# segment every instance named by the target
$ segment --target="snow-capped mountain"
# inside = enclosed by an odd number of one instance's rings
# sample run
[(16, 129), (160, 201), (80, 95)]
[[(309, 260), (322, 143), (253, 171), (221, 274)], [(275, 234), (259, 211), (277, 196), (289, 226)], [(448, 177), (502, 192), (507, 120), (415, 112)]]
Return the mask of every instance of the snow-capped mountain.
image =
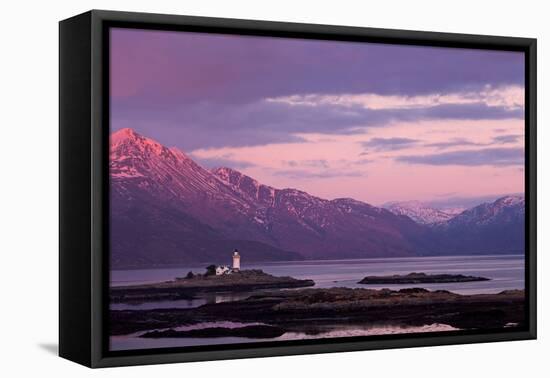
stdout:
[(296, 258), (343, 258), (377, 256), (396, 256), (413, 255), (418, 248), (417, 235), (422, 232), (421, 227), (408, 218), (396, 216), (387, 210), (349, 199), (325, 200), (296, 189), (277, 189), (263, 184), (231, 168), (204, 169), (178, 149), (166, 147), (129, 129), (122, 129), (111, 136), (110, 168), (111, 178), (112, 247), (114, 264), (125, 266), (139, 260), (140, 264), (184, 262), (189, 261), (210, 261), (245, 243), (249, 251), (249, 260), (278, 260)]
[[(427, 225), (414, 222), (410, 216), (397, 215), (389, 210), (351, 199), (326, 200), (296, 189), (280, 189), (261, 184), (256, 180), (236, 170), (225, 167), (209, 170), (202, 167), (177, 148), (169, 148), (130, 129), (123, 129), (111, 134), (110, 168), (111, 186), (111, 254), (113, 267), (144, 267), (195, 262), (227, 263), (228, 251), (239, 248), (248, 261), (274, 260), (381, 257), (455, 253), (467, 254), (470, 247), (480, 251), (477, 245), (459, 246), (454, 241), (464, 228), (451, 223), (452, 219)], [(522, 204), (515, 200), (502, 200), (502, 209)], [(482, 239), (485, 249), (495, 250), (493, 239)], [(424, 212), (424, 223), (435, 218), (437, 214)], [(470, 218), (482, 217), (486, 213), (477, 209)], [(498, 213), (508, 216), (507, 209)], [(465, 223), (468, 217), (460, 214)], [(498, 230), (498, 221), (493, 228)], [(510, 235), (515, 233), (508, 228)]]
[(407, 216), (416, 222), (422, 224), (427, 224), (425, 225), (448, 221), (456, 215), (456, 212), (441, 210), (430, 206), (419, 201), (404, 201), (402, 202), (393, 202), (385, 205), (386, 208), (396, 215), (402, 215)]
[(466, 210), (467, 210), (467, 207), (461, 206), (456, 206), (454, 207), (450, 207), (440, 208), (439, 210), (443, 211), (445, 213), (449, 214), (453, 217), (461, 213)]
[(195, 199), (209, 194), (213, 196), (212, 200), (228, 202), (235, 206), (247, 207), (246, 201), (242, 200), (226, 185), (208, 171), (197, 164), (183, 152), (175, 148), (168, 148), (153, 140), (140, 135), (131, 129), (123, 129), (118, 131), (111, 136), (110, 164), (110, 175), (115, 193), (133, 199), (131, 189), (140, 188), (141, 195), (148, 195), (170, 201)]
[(465, 250), (471, 253), (523, 253), (525, 249), (525, 200), (523, 196), (514, 195), (502, 197), (490, 203), (484, 203), (463, 212), (447, 221), (433, 225), (435, 238), (441, 240), (449, 253), (460, 253)]
[(278, 189), (264, 185), (238, 171), (225, 167), (211, 171), (247, 199), (257, 205), (253, 220), (264, 226), (267, 233), (277, 241), (277, 245), (283, 248), (298, 251), (303, 257), (342, 258), (377, 256), (393, 256), (412, 255), (416, 249), (425, 247), (418, 241), (418, 235), (423, 233), (422, 228), (409, 219), (396, 216), (388, 210), (348, 198), (329, 200), (316, 197), (296, 189)]
[(250, 260), (293, 259), (298, 257), (297, 253), (279, 249), (264, 242), (261, 228), (250, 223), (250, 212), (253, 206), (248, 200), (209, 171), (201, 167), (180, 150), (166, 147), (151, 139), (143, 137), (130, 129), (122, 129), (111, 135), (110, 166), (111, 188), (111, 251), (113, 265), (126, 267), (199, 261), (219, 261), (220, 252), (239, 248), (248, 249)]
[(450, 220), (444, 225), (447, 227), (475, 227), (495, 225), (499, 225), (524, 221), (525, 215), (525, 198), (522, 196), (514, 195), (500, 198), (491, 203), (484, 203), (470, 209), (464, 211)]

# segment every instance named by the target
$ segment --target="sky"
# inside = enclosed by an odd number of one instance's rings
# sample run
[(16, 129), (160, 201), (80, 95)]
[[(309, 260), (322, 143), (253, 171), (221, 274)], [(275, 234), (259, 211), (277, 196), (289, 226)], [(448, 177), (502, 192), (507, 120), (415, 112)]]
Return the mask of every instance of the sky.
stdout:
[(228, 166), (276, 188), (296, 188), (327, 199), (348, 197), (378, 205), (393, 201), (419, 200), (439, 206), (468, 206), (513, 193), (524, 193), (524, 53), (500, 51), (244, 36), (115, 28), (111, 30), (111, 131), (129, 127), (168, 146), (178, 147), (200, 164), (208, 168)]

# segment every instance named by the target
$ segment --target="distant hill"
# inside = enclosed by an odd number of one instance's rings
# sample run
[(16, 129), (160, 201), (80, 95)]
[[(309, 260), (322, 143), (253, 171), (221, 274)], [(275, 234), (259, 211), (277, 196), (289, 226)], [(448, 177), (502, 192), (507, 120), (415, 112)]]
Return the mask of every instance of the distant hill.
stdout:
[(484, 203), (463, 212), (445, 222), (433, 225), (434, 238), (444, 245), (444, 254), (450, 254), (463, 253), (468, 250), (470, 254), (492, 254), (523, 253), (525, 249), (525, 200), (523, 196), (506, 196), (489, 203)]

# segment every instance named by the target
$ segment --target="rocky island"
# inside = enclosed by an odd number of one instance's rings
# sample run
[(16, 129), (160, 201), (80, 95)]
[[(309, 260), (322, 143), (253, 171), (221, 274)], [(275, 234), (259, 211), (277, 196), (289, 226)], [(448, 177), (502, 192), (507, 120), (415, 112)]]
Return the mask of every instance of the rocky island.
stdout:
[[(382, 290), (339, 288), (319, 289), (307, 288), (305, 289), (275, 291), (253, 295), (245, 299), (231, 302), (207, 304), (195, 308), (185, 309), (126, 310), (110, 311), (110, 325), (111, 335), (126, 335), (142, 331), (141, 337), (153, 338), (174, 337), (213, 337), (242, 335), (251, 338), (257, 330), (261, 338), (275, 337), (286, 332), (296, 332), (319, 333), (321, 329), (340, 326), (389, 324), (404, 327), (437, 324), (444, 324), (460, 329), (495, 329), (513, 325), (521, 327), (524, 323), (524, 290), (505, 291), (495, 294), (461, 295), (442, 290), (432, 291), (420, 288), (404, 289), (396, 291), (387, 289)], [(173, 328), (185, 326), (215, 324), (221, 322), (233, 322), (241, 324), (240, 328), (227, 328), (216, 326), (185, 331), (178, 331)], [(247, 328), (261, 324), (269, 327)]]
[(471, 276), (467, 276), (460, 274), (430, 274), (413, 272), (406, 275), (373, 276), (367, 276), (357, 283), (368, 285), (370, 284), (375, 285), (382, 284), (386, 285), (397, 284), (401, 285), (406, 284), (418, 284), (441, 283), (454, 283), (463, 282), (486, 281), (490, 278)]
[(189, 274), (185, 277), (163, 282), (148, 284), (112, 287), (110, 289), (110, 299), (112, 303), (129, 302), (142, 302), (163, 300), (192, 299), (201, 293), (221, 291), (251, 291), (265, 289), (298, 288), (313, 286), (315, 281), (306, 279), (298, 279), (291, 277), (279, 277), (271, 275), (260, 270), (240, 270), (225, 274)]

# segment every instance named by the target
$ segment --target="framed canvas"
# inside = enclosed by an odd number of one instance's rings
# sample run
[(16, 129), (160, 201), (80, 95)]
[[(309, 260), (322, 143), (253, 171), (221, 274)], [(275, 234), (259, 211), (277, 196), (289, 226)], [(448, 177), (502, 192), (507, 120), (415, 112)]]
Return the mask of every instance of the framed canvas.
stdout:
[(531, 339), (536, 335), (536, 41), (532, 39), (103, 11), (94, 10), (60, 22), (60, 356), (91, 367), (99, 367)]

